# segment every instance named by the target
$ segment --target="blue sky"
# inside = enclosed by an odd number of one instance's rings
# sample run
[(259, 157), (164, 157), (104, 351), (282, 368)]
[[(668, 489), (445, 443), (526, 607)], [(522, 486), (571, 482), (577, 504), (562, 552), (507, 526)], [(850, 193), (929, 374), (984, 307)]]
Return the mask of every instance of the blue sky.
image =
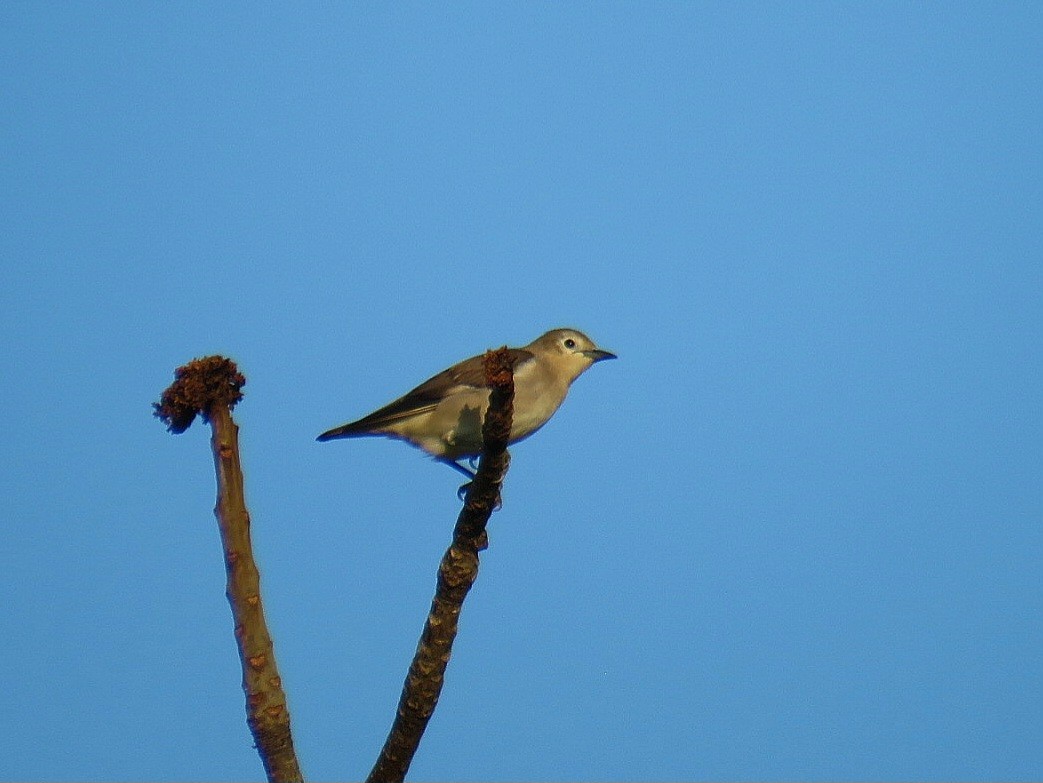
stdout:
[(0, 468), (5, 540), (0, 550), (0, 665), (4, 669), (3, 779), (252, 780), (262, 773), (247, 732), (213, 508), (214, 482), (204, 427), (171, 438), (149, 410), (182, 362), (214, 352), (234, 357), (249, 379), (238, 411), (257, 556), (305, 775), (312, 780), (359, 779), (370, 769), (388, 728), (457, 512), (457, 475), (396, 442), (377, 440), (314, 443), (318, 432), (366, 413), (455, 361), (504, 343), (522, 345), (552, 326), (575, 325), (621, 357), (586, 373), (548, 427), (517, 447), (478, 582), (466, 605), (443, 696), (410, 774), (416, 780), (1037, 779), (1043, 772), (1043, 348), (1043, 12), (1038, 4), (292, 4), (7, 3), (0, 10), (0, 397), (7, 419)]

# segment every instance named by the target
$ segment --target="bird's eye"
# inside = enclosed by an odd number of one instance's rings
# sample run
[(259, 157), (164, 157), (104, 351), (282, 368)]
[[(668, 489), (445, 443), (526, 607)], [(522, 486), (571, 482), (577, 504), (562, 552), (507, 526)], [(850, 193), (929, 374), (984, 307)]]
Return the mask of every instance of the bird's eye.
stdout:
[(567, 338), (563, 341), (563, 345), (570, 350), (576, 348), (576, 341), (571, 338)]

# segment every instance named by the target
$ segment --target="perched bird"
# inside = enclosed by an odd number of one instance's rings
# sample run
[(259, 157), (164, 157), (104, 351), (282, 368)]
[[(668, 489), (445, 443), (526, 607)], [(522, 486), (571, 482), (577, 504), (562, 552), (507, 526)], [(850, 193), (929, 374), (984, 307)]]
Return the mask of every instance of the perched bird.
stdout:
[[(472, 478), (474, 474), (460, 463), (460, 459), (477, 457), (483, 449), (482, 427), (491, 389), (486, 385), (482, 355), (461, 362), (436, 375), (398, 399), (360, 419), (332, 429), (318, 436), (317, 441), (366, 436), (384, 436), (404, 440)], [(597, 361), (616, 358), (614, 354), (598, 348), (590, 338), (575, 329), (554, 329), (522, 348), (510, 349), (514, 359), (514, 407), (510, 443), (526, 438), (545, 424), (562, 403), (573, 381)]]

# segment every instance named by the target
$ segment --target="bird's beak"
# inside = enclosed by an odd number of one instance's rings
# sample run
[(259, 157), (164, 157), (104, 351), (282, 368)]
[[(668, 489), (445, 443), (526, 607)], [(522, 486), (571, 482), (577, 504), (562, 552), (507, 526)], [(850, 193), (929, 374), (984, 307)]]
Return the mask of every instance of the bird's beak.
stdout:
[(615, 354), (601, 349), (591, 349), (582, 352), (586, 357), (590, 358), (592, 362), (596, 362), (609, 359), (614, 359), (618, 358)]

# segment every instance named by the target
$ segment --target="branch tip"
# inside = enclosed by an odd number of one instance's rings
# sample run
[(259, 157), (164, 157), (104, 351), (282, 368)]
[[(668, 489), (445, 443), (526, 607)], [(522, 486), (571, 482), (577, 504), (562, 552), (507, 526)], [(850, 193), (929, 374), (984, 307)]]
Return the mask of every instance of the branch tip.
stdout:
[(194, 360), (174, 370), (175, 380), (163, 393), (158, 403), (153, 403), (154, 415), (167, 425), (168, 431), (175, 434), (183, 433), (191, 424), (198, 413), (207, 422), (211, 410), (219, 405), (231, 410), (243, 397), (241, 390), (247, 381), (233, 361), (222, 356), (210, 356)]
[(514, 359), (508, 347), (504, 346), (498, 349), (486, 351), (483, 357), (483, 366), (487, 384), (494, 388), (503, 388), (509, 385), (513, 385), (513, 373)]

